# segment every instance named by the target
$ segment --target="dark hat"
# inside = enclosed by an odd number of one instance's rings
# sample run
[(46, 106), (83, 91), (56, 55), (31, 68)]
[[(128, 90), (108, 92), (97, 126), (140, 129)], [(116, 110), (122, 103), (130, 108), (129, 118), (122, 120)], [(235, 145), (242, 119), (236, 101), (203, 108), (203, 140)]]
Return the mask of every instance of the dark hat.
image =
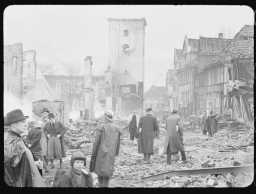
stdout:
[(49, 113), (48, 116), (49, 119), (54, 118), (55, 118), (54, 114), (53, 113)]
[(80, 151), (77, 151), (73, 153), (71, 158), (71, 162), (70, 160), (71, 164), (72, 168), (73, 167), (74, 161), (77, 160), (83, 160), (84, 162), (84, 166), (86, 166), (86, 158), (84, 154)]
[(152, 111), (152, 108), (148, 108), (147, 107), (146, 112), (148, 112)]
[(23, 112), (19, 109), (15, 109), (15, 110), (8, 112), (5, 118), (4, 119), (4, 125), (8, 125), (24, 120), (28, 118), (28, 116), (24, 116)]

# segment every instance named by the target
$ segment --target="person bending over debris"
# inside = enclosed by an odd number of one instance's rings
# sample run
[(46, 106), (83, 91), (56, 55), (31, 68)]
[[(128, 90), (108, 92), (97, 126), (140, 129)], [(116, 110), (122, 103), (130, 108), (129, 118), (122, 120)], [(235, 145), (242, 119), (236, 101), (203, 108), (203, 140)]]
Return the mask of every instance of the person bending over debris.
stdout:
[(184, 152), (183, 141), (183, 133), (182, 128), (180, 122), (180, 116), (179, 116), (177, 111), (175, 110), (173, 110), (172, 114), (167, 118), (166, 123), (166, 129), (167, 131), (165, 139), (164, 148), (164, 154), (166, 151), (167, 155), (167, 164), (171, 164), (171, 155), (178, 154), (176, 153), (181, 152), (182, 160), (184, 162), (186, 161), (185, 150)]
[(134, 140), (134, 137), (138, 136), (136, 135), (137, 131), (137, 121), (135, 111), (132, 116), (132, 118), (129, 124), (129, 130), (130, 136), (130, 140)]
[(114, 166), (115, 156), (117, 156), (119, 152), (121, 132), (115, 124), (113, 124), (113, 113), (110, 111), (108, 111), (104, 113), (104, 122), (101, 126), (96, 132), (95, 143), (94, 141), (90, 165), (90, 170), (91, 172), (95, 172), (98, 176), (99, 183), (99, 187), (108, 187), (110, 178), (113, 174), (114, 170)]
[(42, 123), (41, 123), (38, 121), (33, 121), (32, 124), (31, 129), (28, 133), (27, 139), (28, 145), (29, 148), (33, 155), (34, 160), (38, 162), (39, 166), (38, 165), (38, 169), (41, 175), (43, 174), (42, 169), (43, 171), (43, 166), (42, 151), (41, 141), (42, 133)]
[(26, 120), (29, 116), (24, 116), (23, 112), (19, 109), (16, 109), (6, 114), (5, 120), (4, 124), (8, 126), (8, 131), (6, 135), (6, 138), (4, 142), (4, 179), (6, 184), (10, 186), (17, 187), (42, 187), (46, 186), (39, 172), (37, 167), (38, 163), (34, 161), (33, 156), (31, 152), (27, 147), (24, 142), (22, 138), (23, 135), (26, 134), (28, 129)]
[[(47, 158), (50, 160), (51, 164), (50, 168), (54, 168), (54, 164), (53, 163), (54, 159), (59, 159), (60, 161), (60, 169), (62, 166), (62, 157), (65, 157), (65, 153), (63, 143), (63, 137), (67, 129), (61, 122), (55, 120), (54, 115), (53, 113), (49, 113), (48, 117), (49, 119), (49, 123), (48, 121), (44, 127), (44, 130), (48, 140), (47, 151)], [(61, 144), (62, 142), (62, 146)]]
[(97, 185), (97, 175), (94, 173), (90, 173), (85, 169), (86, 165), (86, 158), (84, 154), (80, 151), (75, 151), (72, 155), (70, 164), (71, 168), (67, 170), (62, 169), (58, 169), (56, 172), (54, 179), (53, 187), (96, 187)]
[(138, 125), (139, 130), (139, 134), (138, 143), (139, 153), (143, 153), (144, 155), (144, 161), (149, 162), (150, 162), (150, 157), (153, 153), (153, 149), (154, 139), (155, 137), (159, 137), (159, 129), (157, 120), (153, 115), (151, 107), (146, 110), (146, 115), (140, 118), (139, 123), (139, 127)]

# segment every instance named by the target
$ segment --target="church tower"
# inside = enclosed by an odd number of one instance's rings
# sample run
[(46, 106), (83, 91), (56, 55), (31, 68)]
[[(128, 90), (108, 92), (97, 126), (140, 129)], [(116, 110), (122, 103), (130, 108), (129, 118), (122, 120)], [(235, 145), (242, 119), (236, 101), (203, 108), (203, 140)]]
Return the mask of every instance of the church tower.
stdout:
[(144, 18), (140, 19), (120, 19), (108, 18), (109, 26), (109, 66), (111, 67), (112, 75), (112, 87), (113, 91), (112, 95), (113, 99), (113, 110), (123, 115), (127, 115), (132, 111), (141, 111), (143, 108), (143, 96), (144, 74), (144, 57), (145, 31), (146, 21)]

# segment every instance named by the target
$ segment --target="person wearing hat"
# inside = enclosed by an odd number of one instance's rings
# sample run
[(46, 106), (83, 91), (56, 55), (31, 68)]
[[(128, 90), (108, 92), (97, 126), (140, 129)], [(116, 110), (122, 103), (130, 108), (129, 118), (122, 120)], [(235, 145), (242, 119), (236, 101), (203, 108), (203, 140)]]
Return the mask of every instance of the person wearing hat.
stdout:
[(29, 148), (33, 154), (34, 160), (40, 164), (38, 167), (40, 173), (42, 176), (42, 169), (43, 169), (42, 165), (43, 165), (42, 160), (43, 162), (42, 153), (41, 139), (42, 137), (42, 126), (43, 124), (39, 121), (33, 121), (31, 124), (31, 129), (28, 134), (27, 139), (28, 144)]
[(64, 135), (67, 130), (67, 128), (60, 122), (55, 120), (55, 117), (53, 113), (49, 113), (48, 116), (49, 121), (46, 123), (43, 129), (43, 130), (45, 133), (48, 140), (47, 147), (47, 158), (50, 160), (51, 164), (50, 168), (54, 168), (54, 164), (53, 163), (54, 159), (56, 159), (60, 160), (60, 169), (62, 166), (62, 157), (65, 157), (64, 143), (63, 140)]
[(75, 151), (72, 155), (70, 163), (70, 167), (68, 170), (58, 169), (56, 173), (54, 179), (53, 187), (92, 187), (96, 186), (94, 180), (95, 179), (92, 173), (90, 173), (85, 169), (86, 165), (86, 158), (84, 154), (80, 151)]
[(96, 132), (95, 143), (94, 141), (93, 147), (90, 164), (90, 172), (94, 172), (98, 175), (99, 187), (108, 187), (110, 178), (113, 174), (114, 170), (114, 166), (115, 156), (117, 156), (119, 152), (120, 142), (121, 131), (118, 128), (113, 122), (113, 115), (112, 111), (106, 111), (104, 114), (104, 120), (103, 124), (99, 126), (98, 130)]
[(17, 187), (41, 187), (45, 186), (44, 182), (38, 170), (32, 154), (30, 150), (26, 146), (22, 138), (23, 135), (27, 133), (27, 124), (26, 120), (29, 116), (24, 116), (23, 112), (19, 109), (15, 109), (15, 110), (8, 112), (5, 118), (5, 125), (8, 126), (8, 131), (6, 135), (6, 138), (4, 142), (4, 173), (5, 171), (4, 177), (5, 183), (10, 186)]
[(139, 121), (138, 130), (139, 128), (139, 140), (138, 138), (139, 153), (143, 153), (144, 155), (144, 161), (148, 162), (149, 164), (150, 160), (150, 157), (153, 153), (153, 149), (154, 139), (155, 137), (159, 137), (159, 130), (158, 123), (157, 119), (153, 116), (152, 109), (153, 108), (147, 108), (146, 111), (146, 115), (141, 117)]

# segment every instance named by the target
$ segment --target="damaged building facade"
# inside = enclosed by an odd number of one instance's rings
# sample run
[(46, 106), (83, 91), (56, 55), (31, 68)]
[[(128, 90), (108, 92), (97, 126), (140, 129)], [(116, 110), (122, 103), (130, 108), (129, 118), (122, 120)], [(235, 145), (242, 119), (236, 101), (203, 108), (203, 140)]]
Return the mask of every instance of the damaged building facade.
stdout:
[[(58, 98), (59, 99), (63, 100), (65, 104), (65, 112), (80, 111), (84, 114), (80, 116), (90, 117), (88, 116), (89, 112), (84, 112), (86, 108), (86, 104), (84, 88), (84, 76), (78, 76), (72, 75), (74, 76), (62, 75), (51, 75), (47, 74), (49, 75), (44, 75), (47, 81), (54, 92)], [(93, 91), (93, 96), (95, 96), (96, 100), (102, 103), (103, 105), (105, 102), (105, 88), (104, 86), (105, 80), (104, 76), (92, 76), (92, 88), (96, 89), (95, 90), (95, 94)]]
[(8, 92), (14, 95), (19, 99), (22, 99), (23, 93), (23, 45), (20, 43), (16, 43), (18, 44), (8, 45), (4, 46), (4, 92)]
[(144, 18), (140, 19), (120, 19), (108, 18), (109, 26), (109, 69), (111, 73), (111, 86), (112, 110), (117, 114), (121, 116), (125, 116), (129, 115), (133, 111), (137, 111), (141, 112), (143, 109), (143, 98), (144, 76), (144, 52), (145, 34), (145, 30), (146, 22)]
[[(233, 39), (225, 39), (220, 32), (217, 38), (201, 37), (198, 39), (192, 39), (185, 37), (182, 49), (174, 49), (174, 63), (177, 80), (176, 88), (173, 93), (176, 93), (176, 101), (175, 105), (184, 117), (194, 114), (199, 114), (203, 111), (209, 111), (213, 110), (215, 113), (222, 114), (226, 111), (226, 105), (228, 95), (226, 89), (230, 79), (235, 80), (239, 78), (235, 76), (247, 77), (247, 86), (252, 88), (253, 82), (253, 75), (246, 75), (253, 70), (253, 26), (245, 25), (234, 37)], [(238, 66), (242, 69), (250, 69), (243, 72), (237, 73)], [(248, 97), (250, 103), (253, 101)]]

